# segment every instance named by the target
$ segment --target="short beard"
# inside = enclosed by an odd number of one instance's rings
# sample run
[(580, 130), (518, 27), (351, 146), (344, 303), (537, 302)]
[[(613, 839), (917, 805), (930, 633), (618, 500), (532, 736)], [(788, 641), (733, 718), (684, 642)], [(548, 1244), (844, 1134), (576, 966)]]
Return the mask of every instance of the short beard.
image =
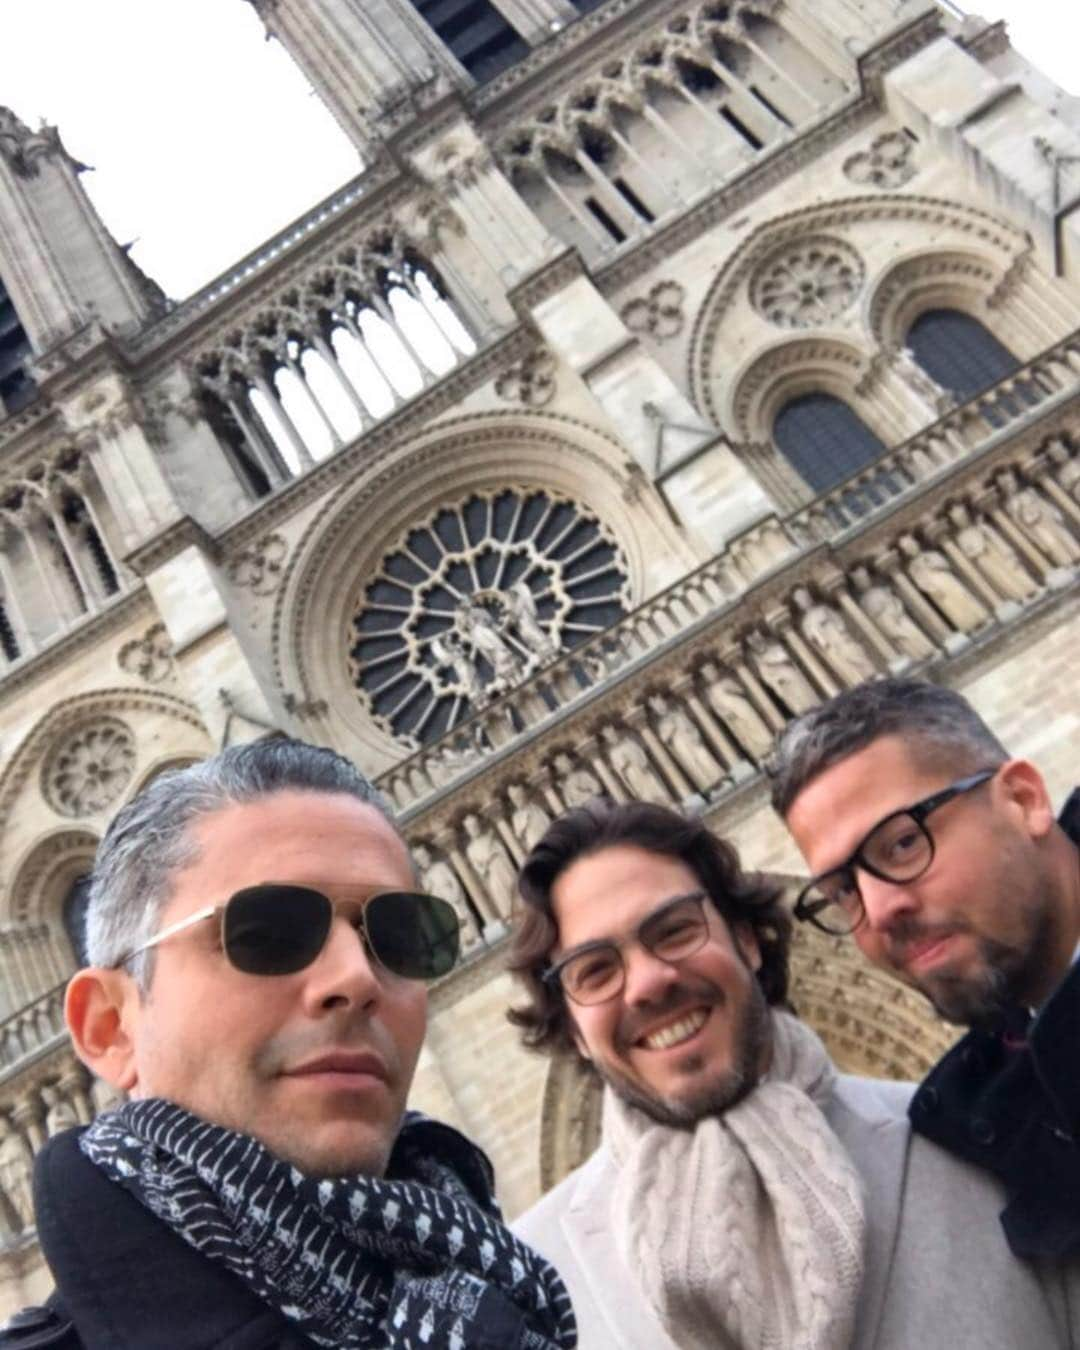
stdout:
[[(729, 1069), (685, 1097), (673, 1098), (651, 1093), (638, 1082), (605, 1064), (597, 1063), (593, 1066), (618, 1097), (637, 1108), (661, 1125), (678, 1128), (692, 1127), (704, 1118), (719, 1115), (732, 1108), (757, 1086), (766, 1051), (771, 1044), (772, 1028), (769, 1006), (757, 980), (751, 979), (749, 994), (733, 1033), (733, 1062)], [(691, 1073), (700, 1070), (701, 1061), (698, 1055), (691, 1053), (684, 1062), (684, 1068)]]
[(992, 1027), (1007, 1010), (1030, 1001), (1030, 991), (1037, 980), (1039, 963), (1048, 948), (1051, 924), (1048, 913), (1040, 912), (1033, 920), (1022, 947), (1010, 946), (985, 937), (976, 942), (980, 968), (976, 974), (965, 978), (951, 977), (946, 973), (926, 977), (916, 985), (944, 1020), (956, 1025), (980, 1028)]

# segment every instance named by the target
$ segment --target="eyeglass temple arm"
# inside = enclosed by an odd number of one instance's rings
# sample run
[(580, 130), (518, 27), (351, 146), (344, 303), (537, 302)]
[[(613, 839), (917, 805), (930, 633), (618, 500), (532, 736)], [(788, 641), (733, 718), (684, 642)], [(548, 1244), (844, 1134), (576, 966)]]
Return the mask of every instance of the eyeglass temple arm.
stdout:
[(165, 928), (150, 939), (131, 950), (117, 962), (119, 966), (139, 954), (157, 945), (164, 940), (213, 915), (217, 910), (218, 906), (209, 906)]

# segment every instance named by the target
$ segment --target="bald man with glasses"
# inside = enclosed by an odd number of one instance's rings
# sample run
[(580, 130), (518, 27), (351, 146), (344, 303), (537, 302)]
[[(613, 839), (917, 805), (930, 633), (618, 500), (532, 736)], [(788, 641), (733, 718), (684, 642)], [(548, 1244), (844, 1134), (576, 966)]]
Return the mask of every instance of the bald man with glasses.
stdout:
[(923, 993), (944, 1019), (971, 1029), (933, 1070), (911, 1104), (915, 1130), (1001, 1180), (1007, 1194), (1000, 1221), (1014, 1253), (1033, 1262), (1064, 1259), (1080, 1269), (1080, 792), (1074, 792), (1058, 817), (1038, 769), (1010, 755), (966, 700), (954, 692), (915, 680), (885, 679), (849, 690), (792, 723), (777, 749), (773, 798), (814, 874), (794, 907), (796, 917), (832, 935), (848, 935), (868, 959)]

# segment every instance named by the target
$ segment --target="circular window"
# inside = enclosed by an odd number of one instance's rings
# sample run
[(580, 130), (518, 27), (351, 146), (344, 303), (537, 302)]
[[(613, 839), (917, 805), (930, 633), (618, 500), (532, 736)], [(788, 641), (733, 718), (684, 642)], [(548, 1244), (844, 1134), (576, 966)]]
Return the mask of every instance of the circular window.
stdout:
[(67, 735), (46, 760), (42, 774), (42, 790), (51, 806), (60, 814), (71, 817), (83, 817), (101, 812), (120, 796), (133, 774), (136, 759), (134, 738), (129, 728), (119, 719), (103, 716), (79, 727)]
[(495, 697), (529, 677), (537, 669), (622, 617), (628, 605), (626, 566), (618, 547), (595, 517), (577, 504), (549, 492), (506, 489), (444, 506), (405, 532), (366, 587), (352, 621), (350, 660), (352, 680), (377, 723), (413, 748), (432, 742)]
[(863, 285), (865, 270), (859, 254), (843, 240), (816, 237), (785, 246), (766, 259), (757, 272), (751, 287), (754, 306), (769, 321), (781, 327), (804, 328), (818, 326), (838, 317), (853, 303)]

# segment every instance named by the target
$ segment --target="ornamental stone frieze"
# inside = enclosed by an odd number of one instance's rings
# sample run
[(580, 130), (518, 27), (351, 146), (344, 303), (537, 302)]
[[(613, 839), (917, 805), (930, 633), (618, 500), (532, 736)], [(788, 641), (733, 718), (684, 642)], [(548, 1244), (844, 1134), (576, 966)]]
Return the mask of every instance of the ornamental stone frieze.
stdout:
[(117, 800), (133, 776), (136, 759), (134, 735), (125, 723), (114, 717), (99, 717), (68, 732), (44, 762), (41, 777), (41, 786), (44, 797), (59, 814), (70, 817), (84, 817), (99, 814)]

